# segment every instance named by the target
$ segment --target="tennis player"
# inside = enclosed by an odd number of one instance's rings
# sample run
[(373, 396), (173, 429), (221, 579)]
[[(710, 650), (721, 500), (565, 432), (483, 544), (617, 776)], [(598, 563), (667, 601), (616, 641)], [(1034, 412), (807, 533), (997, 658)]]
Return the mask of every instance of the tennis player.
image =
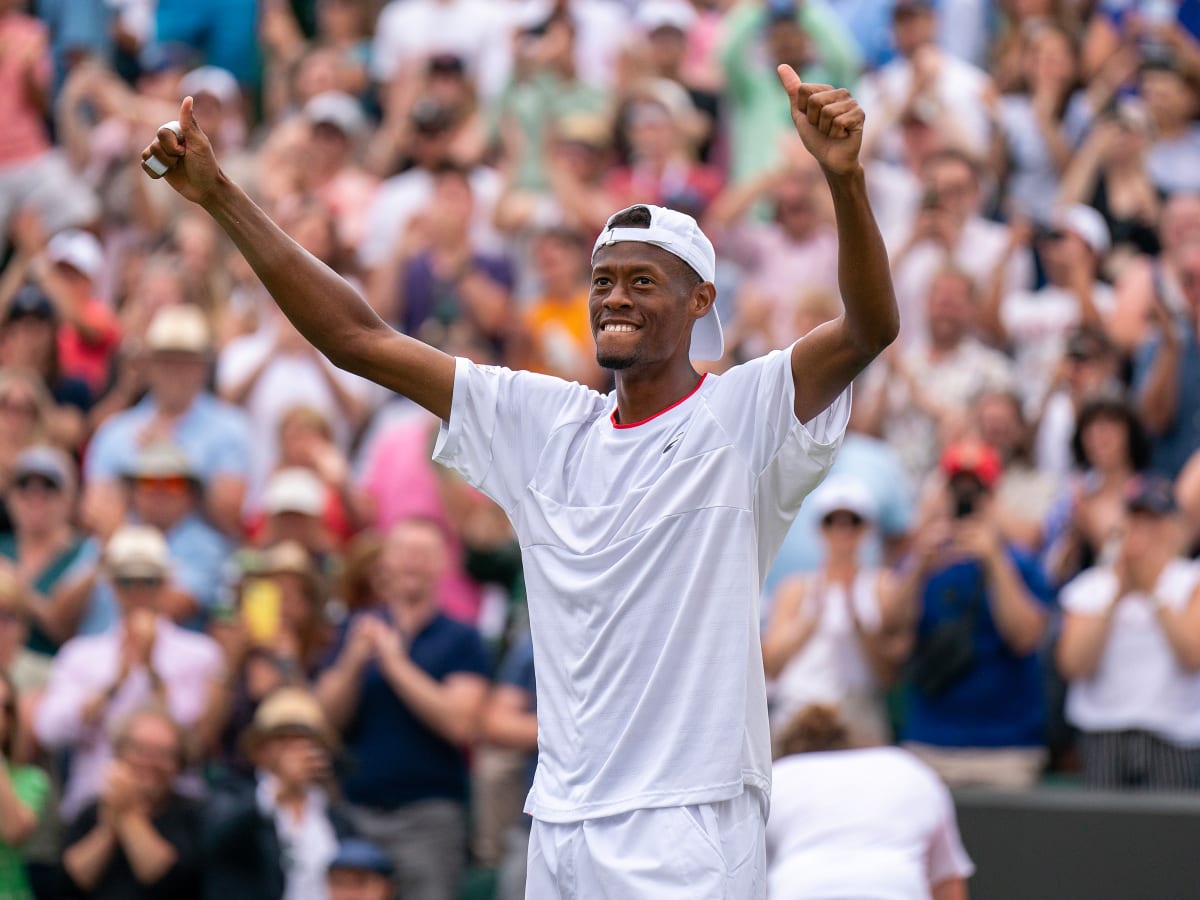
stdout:
[(495, 500), (510, 515), (522, 547), (536, 659), (539, 764), (525, 810), (533, 817), (526, 896), (534, 898), (753, 898), (765, 895), (765, 825), (772, 768), (756, 602), (769, 566), (802, 500), (824, 477), (840, 444), (850, 411), (850, 381), (897, 335), (898, 319), (886, 254), (870, 208), (859, 158), (864, 114), (847, 91), (802, 83), (791, 67), (779, 68), (798, 133), (823, 170), (834, 201), (840, 245), (839, 274), (845, 312), (793, 345), (718, 375), (699, 375), (690, 360), (720, 358), (723, 332), (714, 305), (715, 254), (712, 245), (689, 215), (648, 205), (615, 213), (595, 243), (589, 311), (599, 363), (615, 372), (616, 392), (607, 396), (555, 378), (458, 360), (388, 327), (350, 286), (294, 243), (223, 174), (185, 98), (176, 127), (163, 126), (142, 156), (145, 170), (208, 211), (225, 230), (297, 329), (335, 363), (416, 401), (443, 419), (434, 455)]

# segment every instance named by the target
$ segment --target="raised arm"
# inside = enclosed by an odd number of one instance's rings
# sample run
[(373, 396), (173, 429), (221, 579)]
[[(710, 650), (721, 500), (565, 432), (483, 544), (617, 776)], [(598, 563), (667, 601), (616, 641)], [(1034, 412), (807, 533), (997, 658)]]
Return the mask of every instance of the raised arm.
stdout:
[(204, 208), (230, 237), (278, 305), (304, 337), (335, 364), (412, 399), (444, 420), (449, 419), (454, 379), (454, 359), (440, 351), (390, 328), (348, 283), (292, 240), (221, 171), (208, 140), (194, 117), (190, 96), (181, 105), (179, 116), (182, 139), (169, 127), (160, 128), (154, 141), (142, 152), (143, 168), (154, 178), (153, 159), (167, 168), (164, 177), (179, 194)]
[(848, 91), (824, 85), (804, 84), (790, 66), (779, 66), (779, 75), (791, 102), (793, 120), (804, 145), (820, 165), (832, 194), (839, 241), (839, 285), (845, 310), (839, 318), (823, 324), (795, 344), (792, 354), (792, 368), (795, 385), (795, 414), (800, 421), (808, 421), (824, 410), (876, 356), (895, 340), (899, 329), (899, 318), (886, 250), (869, 204), (863, 170), (859, 159), (865, 115)]

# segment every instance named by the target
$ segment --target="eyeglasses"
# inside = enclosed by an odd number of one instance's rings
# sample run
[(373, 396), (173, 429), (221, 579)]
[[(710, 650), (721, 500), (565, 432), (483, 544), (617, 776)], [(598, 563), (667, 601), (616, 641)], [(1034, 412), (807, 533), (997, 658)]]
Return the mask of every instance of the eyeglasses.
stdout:
[(849, 511), (836, 511), (828, 514), (820, 521), (823, 528), (827, 529), (835, 527), (847, 527), (856, 529), (862, 527), (865, 523), (863, 518), (857, 514)]
[(25, 493), (36, 492), (58, 494), (62, 489), (58, 483), (44, 476), (35, 474), (27, 474), (18, 477), (14, 482), (14, 487), (18, 492)]

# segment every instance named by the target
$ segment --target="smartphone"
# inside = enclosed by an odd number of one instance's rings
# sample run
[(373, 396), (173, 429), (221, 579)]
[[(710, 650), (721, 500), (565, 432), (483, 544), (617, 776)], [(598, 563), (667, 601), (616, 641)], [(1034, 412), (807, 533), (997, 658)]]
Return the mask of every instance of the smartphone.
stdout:
[(248, 635), (253, 643), (260, 645), (272, 644), (277, 637), (281, 626), (281, 617), (282, 595), (279, 586), (273, 580), (262, 578), (255, 578), (247, 581), (243, 587), (241, 599), (241, 615)]

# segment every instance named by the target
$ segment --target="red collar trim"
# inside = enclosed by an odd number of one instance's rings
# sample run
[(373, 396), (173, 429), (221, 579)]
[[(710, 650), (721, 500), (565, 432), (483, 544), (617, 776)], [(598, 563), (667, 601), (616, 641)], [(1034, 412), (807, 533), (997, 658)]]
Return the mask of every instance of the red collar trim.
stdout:
[(661, 416), (685, 402), (697, 392), (707, 377), (707, 373), (705, 373), (690, 392), (678, 400), (663, 409), (640, 421), (624, 424), (619, 424), (615, 418), (617, 410), (616, 407), (610, 415), (610, 419), (612, 424), (615, 429), (628, 429), (637, 427), (645, 424)]

